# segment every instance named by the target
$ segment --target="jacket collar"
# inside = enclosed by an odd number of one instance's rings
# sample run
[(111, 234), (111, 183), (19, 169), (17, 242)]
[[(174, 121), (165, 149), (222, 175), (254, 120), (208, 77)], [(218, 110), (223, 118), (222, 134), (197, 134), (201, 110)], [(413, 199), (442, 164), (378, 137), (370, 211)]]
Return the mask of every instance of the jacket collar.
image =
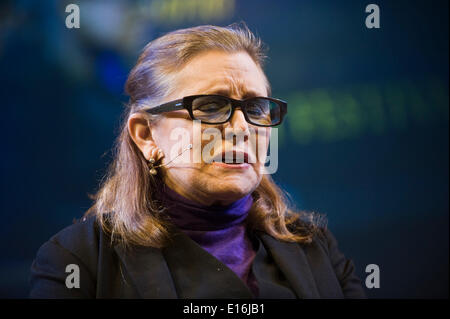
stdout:
[(298, 298), (303, 299), (310, 299), (321, 298), (315, 283), (314, 278), (305, 254), (302, 248), (298, 243), (288, 242), (282, 242), (267, 234), (262, 232), (258, 232), (259, 237), (265, 246), (266, 250), (271, 254), (275, 262), (290, 284), (295, 292)]
[[(238, 298), (251, 299), (252, 295), (250, 290), (234, 272), (182, 232), (177, 232), (173, 237), (170, 245), (162, 249), (147, 247), (140, 247), (127, 250), (116, 244), (115, 250), (122, 261), (128, 274), (136, 288), (141, 298), (158, 299), (182, 298), (203, 299), (228, 298), (233, 299)], [(262, 232), (257, 232), (257, 236), (261, 239), (266, 249), (273, 257), (276, 264), (283, 273), (299, 298), (320, 298), (319, 293), (315, 284), (305, 253), (298, 243), (281, 242), (267, 234)]]
[(139, 297), (150, 299), (157, 298), (172, 299), (177, 298), (177, 296), (167, 263), (165, 259), (161, 253), (160, 249), (149, 247), (133, 247), (130, 249), (126, 249), (122, 246), (117, 244), (113, 247), (121, 260), (126, 272), (131, 280), (131, 283), (126, 281), (126, 284), (133, 285), (139, 293)]

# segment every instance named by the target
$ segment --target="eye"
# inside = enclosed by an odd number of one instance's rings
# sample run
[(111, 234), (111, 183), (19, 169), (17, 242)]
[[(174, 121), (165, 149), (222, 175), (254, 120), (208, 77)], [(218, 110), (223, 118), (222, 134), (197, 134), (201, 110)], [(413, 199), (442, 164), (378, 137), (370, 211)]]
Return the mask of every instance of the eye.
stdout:
[(219, 111), (221, 108), (221, 107), (218, 103), (214, 102), (210, 102), (199, 105), (196, 105), (195, 108), (196, 111), (199, 111), (207, 113), (211, 113)]
[(262, 109), (260, 107), (256, 106), (253, 106), (246, 111), (249, 113), (255, 115), (259, 115), (264, 113)]
[(258, 116), (264, 115), (268, 113), (269, 113), (270, 107), (268, 102), (266, 101), (262, 101), (258, 100), (260, 101), (253, 101), (247, 105), (247, 113), (251, 115)]
[(227, 100), (215, 97), (202, 97), (195, 99), (192, 105), (192, 109), (196, 112), (211, 113), (222, 111), (223, 109), (228, 107), (228, 102)]

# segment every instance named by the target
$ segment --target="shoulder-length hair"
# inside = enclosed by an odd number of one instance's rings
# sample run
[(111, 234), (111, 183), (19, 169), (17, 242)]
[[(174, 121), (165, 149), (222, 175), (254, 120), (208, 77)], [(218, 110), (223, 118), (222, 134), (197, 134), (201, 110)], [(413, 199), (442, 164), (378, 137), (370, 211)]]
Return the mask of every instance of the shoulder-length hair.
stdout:
[[(148, 43), (139, 57), (126, 82), (125, 89), (130, 98), (122, 117), (120, 132), (113, 149), (113, 159), (96, 194), (89, 196), (95, 201), (85, 215), (96, 215), (103, 229), (126, 246), (133, 245), (163, 248), (171, 238), (171, 224), (164, 217), (164, 208), (156, 199), (155, 193), (163, 183), (160, 176), (149, 174), (147, 161), (130, 137), (127, 124), (129, 118), (133, 113), (140, 112), (144, 106), (156, 105), (171, 92), (177, 71), (196, 55), (209, 50), (221, 50), (227, 52), (247, 52), (261, 70), (266, 56), (262, 42), (243, 24), (233, 24), (226, 27), (206, 25), (173, 31)], [(264, 175), (258, 187), (253, 191), (252, 196), (254, 201), (247, 219), (248, 229), (263, 231), (280, 240), (304, 243), (310, 243), (314, 234), (319, 227), (320, 216), (312, 212), (296, 211), (290, 207), (287, 194), (278, 187), (269, 175)], [(270, 84), (265, 77), (268, 92), (270, 92)], [(149, 125), (154, 122), (149, 118)]]

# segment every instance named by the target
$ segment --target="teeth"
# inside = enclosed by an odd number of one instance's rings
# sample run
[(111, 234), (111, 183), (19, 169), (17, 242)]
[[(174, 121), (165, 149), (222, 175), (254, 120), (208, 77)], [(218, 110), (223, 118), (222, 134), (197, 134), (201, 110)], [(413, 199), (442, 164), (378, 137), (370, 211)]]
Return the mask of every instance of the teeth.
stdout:
[(238, 164), (249, 163), (250, 157), (246, 160), (245, 155), (241, 153), (237, 154), (236, 154), (226, 153), (228, 154), (224, 154), (221, 156), (216, 156), (214, 160), (216, 162), (220, 162), (228, 164)]
[(241, 164), (246, 162), (244, 161), (239, 161), (239, 162), (234, 159), (232, 160), (234, 161), (226, 162), (224, 163), (231, 164)]

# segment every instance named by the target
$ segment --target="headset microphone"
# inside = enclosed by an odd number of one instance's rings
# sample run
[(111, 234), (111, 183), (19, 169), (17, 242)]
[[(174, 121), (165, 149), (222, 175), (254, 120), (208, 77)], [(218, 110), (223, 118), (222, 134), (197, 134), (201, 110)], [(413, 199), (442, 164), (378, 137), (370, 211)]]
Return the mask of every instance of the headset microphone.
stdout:
[(153, 166), (156, 168), (168, 165), (169, 164), (174, 161), (174, 160), (180, 156), (186, 151), (193, 148), (193, 145), (191, 144), (187, 144), (189, 145), (185, 148), (176, 156), (171, 160), (168, 162), (164, 164), (159, 164), (161, 165)]

